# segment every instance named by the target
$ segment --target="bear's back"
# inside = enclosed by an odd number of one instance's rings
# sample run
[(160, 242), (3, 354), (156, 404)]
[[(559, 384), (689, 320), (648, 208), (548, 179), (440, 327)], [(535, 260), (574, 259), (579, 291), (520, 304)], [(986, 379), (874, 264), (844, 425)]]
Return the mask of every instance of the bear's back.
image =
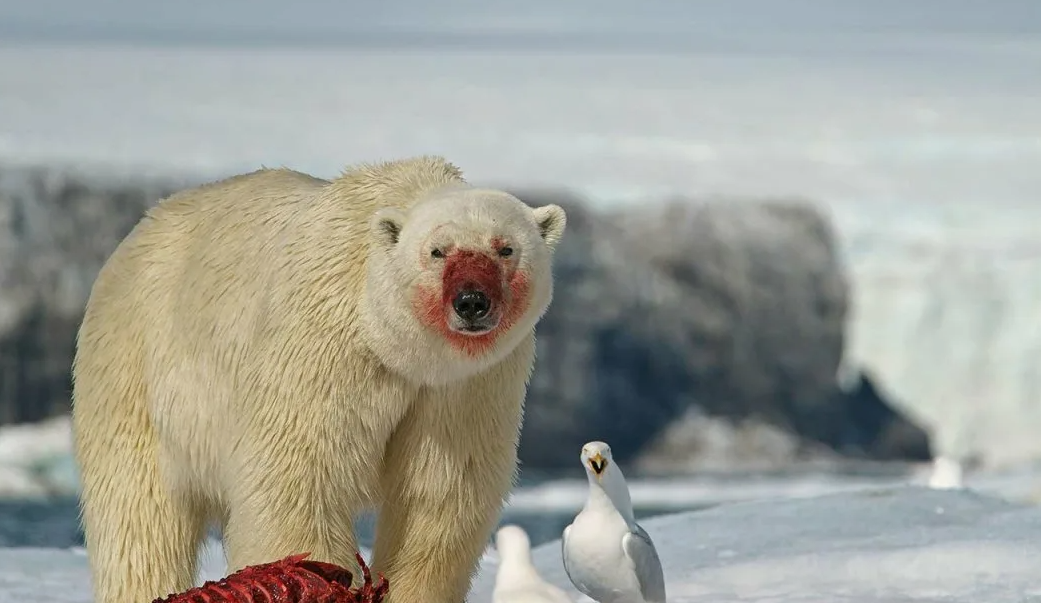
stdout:
[(231, 343), (247, 335), (243, 329), (260, 318), (265, 291), (273, 272), (285, 256), (283, 249), (287, 235), (318, 200), (326, 181), (286, 169), (264, 169), (177, 192), (151, 208), (108, 260), (99, 275), (92, 298), (110, 300), (100, 310), (110, 317), (103, 321), (123, 320), (139, 326), (146, 323), (163, 340), (223, 336)]
[(233, 262), (242, 268), (272, 251), (271, 247), (302, 213), (315, 203), (327, 181), (286, 169), (263, 169), (178, 192), (163, 200), (148, 212), (128, 239), (128, 243), (139, 254), (148, 258), (150, 265), (162, 267), (164, 275), (176, 266), (177, 272), (227, 268)]
[(244, 229), (255, 235), (263, 234), (263, 229), (280, 229), (285, 227), (294, 216), (313, 204), (321, 191), (329, 182), (303, 173), (285, 169), (262, 169), (250, 173), (238, 175), (178, 192), (163, 200), (148, 212), (142, 222), (142, 236), (185, 241), (188, 234), (195, 243), (211, 242), (216, 238), (228, 239)]

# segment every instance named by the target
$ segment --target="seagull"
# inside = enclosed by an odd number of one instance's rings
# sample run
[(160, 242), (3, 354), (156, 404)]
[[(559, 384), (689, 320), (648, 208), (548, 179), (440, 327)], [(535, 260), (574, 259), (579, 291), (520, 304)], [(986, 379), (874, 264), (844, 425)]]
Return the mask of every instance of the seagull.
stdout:
[(928, 485), (933, 489), (960, 489), (964, 488), (962, 474), (963, 476), (962, 465), (958, 460), (947, 456), (939, 456), (934, 459)]
[(586, 505), (562, 534), (562, 553), (565, 571), (576, 588), (599, 603), (665, 603), (666, 597), (663, 571), (655, 546), (646, 531), (635, 521), (629, 492), (622, 471), (614, 464), (609, 446), (600, 440), (584, 444), (581, 453), (581, 460), (586, 470), (590, 488)]
[(569, 596), (561, 589), (543, 580), (537, 572), (531, 561), (529, 537), (523, 529), (515, 525), (505, 525), (496, 532), (496, 548), (500, 558), (500, 562), (492, 595), (492, 603), (573, 603)]

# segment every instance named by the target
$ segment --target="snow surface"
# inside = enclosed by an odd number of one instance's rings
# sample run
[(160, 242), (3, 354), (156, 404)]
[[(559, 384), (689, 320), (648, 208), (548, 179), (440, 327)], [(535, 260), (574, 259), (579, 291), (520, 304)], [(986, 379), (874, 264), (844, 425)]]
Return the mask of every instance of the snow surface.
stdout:
[(1041, 457), (1041, 366), (1035, 361), (1041, 352), (1041, 169), (1041, 11), (1034, 0), (967, 0), (873, 1), (746, 0), (690, 2), (600, 0), (462, 1), (429, 6), (416, 0), (374, 3), (197, 1), (157, 6), (122, 0), (0, 3), (0, 164), (71, 164), (92, 170), (217, 175), (281, 163), (329, 177), (349, 162), (434, 152), (453, 158), (477, 181), (521, 185), (566, 185), (587, 193), (600, 204), (635, 203), (667, 193), (802, 196), (827, 204), (839, 224), (854, 277), (854, 307), (847, 361), (868, 366), (900, 403), (935, 429), (939, 451), (956, 457), (976, 452), (995, 464)]
[[(643, 522), (663, 559), (670, 602), (859, 603), (945, 602), (950, 603), (1017, 603), (1041, 597), (1036, 569), (1041, 565), (1041, 512), (1037, 508), (1018, 505), (963, 490), (931, 490), (907, 486), (800, 499), (731, 504), (707, 510), (658, 517)], [(86, 557), (81, 550), (0, 549), (0, 602), (90, 602)], [(561, 564), (559, 540), (534, 549), (535, 564), (544, 578), (566, 589), (576, 601), (586, 600), (569, 584)], [(485, 557), (468, 601), (489, 601), (498, 559), (491, 550)], [(202, 556), (205, 566), (199, 580), (223, 575), (225, 568), (219, 546), (214, 541)]]
[[(665, 569), (669, 602), (749, 601), (785, 603), (820, 602), (892, 603), (919, 601), (986, 603), (1022, 602), (1041, 596), (1037, 573), (1041, 558), (1041, 513), (1036, 508), (1014, 505), (967, 491), (935, 491), (917, 488), (896, 488), (839, 494), (807, 499), (731, 504), (703, 511), (657, 517), (641, 523), (654, 539)], [(541, 576), (581, 598), (563, 572), (559, 541), (537, 547), (532, 553)], [(494, 563), (485, 563), (468, 600), (475, 602), (489, 600), (494, 576)]]

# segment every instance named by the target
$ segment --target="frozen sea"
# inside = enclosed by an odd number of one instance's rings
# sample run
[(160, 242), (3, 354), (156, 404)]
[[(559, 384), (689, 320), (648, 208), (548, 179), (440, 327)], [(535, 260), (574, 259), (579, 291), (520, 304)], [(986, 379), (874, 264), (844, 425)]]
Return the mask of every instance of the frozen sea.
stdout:
[[(1041, 559), (1041, 514), (1036, 507), (1017, 505), (969, 491), (937, 491), (908, 487), (870, 489), (809, 498), (737, 503), (700, 511), (660, 516), (642, 523), (655, 542), (663, 562), (669, 600), (678, 603), (726, 603), (746, 601), (761, 603), (1019, 603), (1041, 600), (1037, 574)], [(0, 549), (0, 601), (89, 603), (87, 562), (82, 549), (23, 549)], [(589, 602), (572, 587), (562, 569), (559, 540), (537, 547), (532, 553), (540, 575), (567, 590), (575, 602)], [(472, 603), (489, 601), (498, 559), (493, 548), (488, 548), (468, 600)], [(199, 581), (221, 577), (227, 569), (219, 543), (211, 540), (203, 553)]]

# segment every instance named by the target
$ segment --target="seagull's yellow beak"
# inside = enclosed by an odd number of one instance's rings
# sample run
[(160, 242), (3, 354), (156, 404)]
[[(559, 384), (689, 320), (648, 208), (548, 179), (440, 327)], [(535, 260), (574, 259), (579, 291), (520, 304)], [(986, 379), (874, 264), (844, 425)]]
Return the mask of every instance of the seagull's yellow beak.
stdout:
[(595, 475), (599, 478), (605, 470), (609, 462), (599, 453), (596, 453), (589, 457), (589, 465)]

